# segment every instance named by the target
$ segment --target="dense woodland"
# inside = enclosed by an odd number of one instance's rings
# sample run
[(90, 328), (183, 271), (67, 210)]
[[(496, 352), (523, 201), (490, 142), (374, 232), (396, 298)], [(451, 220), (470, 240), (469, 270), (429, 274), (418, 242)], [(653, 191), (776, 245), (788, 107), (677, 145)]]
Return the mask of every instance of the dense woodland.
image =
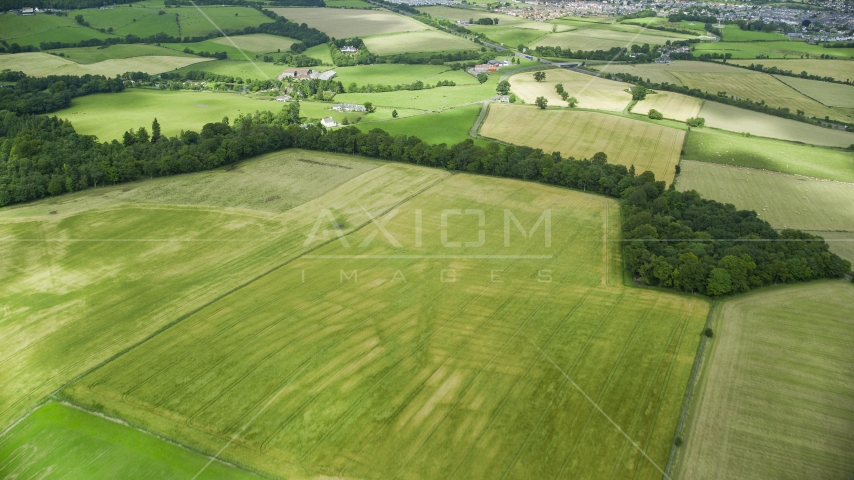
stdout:
[[(716, 295), (744, 291), (766, 284), (839, 277), (850, 271), (851, 264), (830, 253), (824, 240), (792, 229), (779, 233), (754, 213), (702, 198), (696, 193), (670, 190), (650, 172), (636, 173), (634, 167), (610, 164), (601, 152), (588, 159), (565, 158), (558, 152), (546, 153), (539, 149), (491, 144), (485, 149), (468, 140), (452, 146), (427, 144), (415, 136), (392, 136), (378, 128), (366, 133), (352, 126), (329, 131), (318, 124), (306, 125), (300, 115), (298, 102), (284, 106), (281, 111), (241, 115), (231, 125), (228, 119), (205, 125), (200, 132), (186, 131), (174, 137), (161, 136), (159, 124), (125, 133), (121, 141), (99, 142), (95, 137), (78, 134), (70, 122), (53, 117), (6, 110), (0, 111), (0, 207), (100, 186), (217, 168), (265, 153), (290, 148), (350, 154), (459, 171), (542, 182), (623, 199), (624, 262), (638, 282), (686, 291)], [(22, 96), (49, 92), (60, 80), (19, 78)], [(94, 81), (68, 80), (65, 90), (90, 88)], [(317, 81), (315, 87), (320, 91), (331, 86)]]
[(7, 82), (16, 82), (14, 88), (0, 88), (0, 111), (5, 110), (20, 114), (41, 114), (51, 112), (71, 106), (71, 98), (97, 93), (111, 93), (120, 92), (125, 89), (124, 83), (119, 77), (109, 78), (98, 75), (71, 76), (67, 75), (42, 77), (29, 77), (20, 72), (2, 71), (0, 75), (0, 81)]

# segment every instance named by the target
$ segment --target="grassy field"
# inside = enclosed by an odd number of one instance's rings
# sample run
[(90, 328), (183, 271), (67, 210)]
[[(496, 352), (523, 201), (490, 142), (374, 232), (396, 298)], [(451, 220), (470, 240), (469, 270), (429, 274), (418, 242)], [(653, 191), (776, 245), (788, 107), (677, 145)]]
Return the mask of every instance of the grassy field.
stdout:
[(837, 147), (847, 147), (854, 144), (854, 133), (812, 125), (801, 122), (734, 107), (716, 102), (706, 101), (698, 115), (706, 120), (706, 125), (712, 127), (738, 133), (746, 132), (755, 135), (822, 146)]
[(296, 40), (289, 38), (279, 36), (264, 34), (253, 34), (251, 35), (245, 35), (233, 36), (228, 39), (222, 37), (213, 39), (212, 42), (224, 45), (231, 46), (233, 41), (240, 49), (247, 51), (260, 54), (265, 53), (276, 53), (279, 51), (285, 52), (289, 51), (290, 47)]
[(777, 59), (745, 60), (732, 59), (730, 63), (747, 66), (751, 64), (761, 64), (767, 67), (775, 66), (781, 69), (790, 70), (797, 74), (804, 71), (814, 75), (830, 76), (838, 80), (854, 79), (854, 62), (846, 60), (806, 59)]
[(628, 73), (658, 83), (666, 82), (677, 85), (684, 85), (678, 75), (681, 72), (706, 74), (711, 73), (754, 74), (761, 74), (757, 72), (712, 62), (678, 61), (671, 64), (646, 64), (628, 65), (624, 64), (596, 65), (589, 67), (604, 73)]
[(435, 30), (424, 30), (421, 31), (370, 36), (364, 39), (365, 44), (371, 53), (379, 55), (390, 55), (411, 52), (415, 53), (424, 52), (453, 52), (463, 50), (472, 50), (480, 48), (475, 44), (458, 36)]
[[(335, 209), (344, 223), (351, 211), (363, 216), (359, 205), (374, 210), (408, 196), (434, 177), (444, 175), (441, 170), (405, 171), (393, 165), (376, 168), (377, 164), (353, 158), (291, 151), (266, 156), (237, 169), (208, 172), (86, 192), (0, 211), (0, 237), (4, 238), (0, 276), (4, 285), (3, 321), (0, 325), (0, 369), (5, 372), (0, 382), (0, 424), (5, 425), (58, 387), (188, 312), (303, 251), (303, 241), (317, 218), (318, 205)], [(381, 192), (376, 190), (374, 182), (387, 182)]]
[(304, 54), (311, 57), (319, 59), (325, 65), (333, 65), (329, 48), (327, 44), (321, 44), (310, 48), (305, 51)]
[(503, 25), (515, 25), (525, 23), (531, 23), (527, 19), (510, 15), (494, 12), (490, 12), (480, 9), (466, 8), (443, 6), (431, 6), (423, 7), (419, 6), (418, 10), (428, 14), (436, 18), (445, 18), (451, 20), (468, 20), (473, 19), (476, 21), (482, 18), (499, 19), (499, 27)]
[(119, 59), (127, 59), (135, 57), (152, 56), (172, 56), (190, 58), (199, 58), (192, 55), (159, 46), (144, 44), (119, 44), (117, 45), (112, 45), (106, 48), (100, 47), (89, 47), (71, 48), (50, 50), (51, 53), (62, 54), (68, 59), (81, 64), (92, 64), (108, 60)]
[[(187, 479), (201, 471), (209, 459), (204, 456), (109, 420), (64, 405), (52, 403), (39, 408), (0, 439), (0, 474), (5, 478), (42, 478), (49, 476), (68, 478), (136, 478)], [(219, 462), (213, 462), (196, 478), (209, 479), (251, 479), (259, 477)]]
[[(403, 119), (389, 121), (362, 123), (357, 125), (360, 130), (367, 132), (375, 128), (379, 128), (386, 131), (392, 135), (414, 135), (426, 142), (432, 144), (446, 143), (452, 145), (470, 138), (469, 132), (476, 120), (481, 108), (480, 104), (447, 110), (437, 113), (418, 115)], [(483, 140), (475, 143), (486, 144)]]
[(268, 78), (273, 79), (284, 71), (288, 67), (283, 65), (275, 65), (271, 63), (259, 61), (249, 62), (241, 56), (236, 58), (230, 58), (226, 60), (213, 60), (202, 63), (193, 64), (177, 70), (180, 73), (195, 70), (205, 71), (222, 75), (237, 77), (245, 79), (264, 79)]
[(497, 74), (493, 74), (487, 83), (476, 85), (468, 85), (452, 87), (444, 87), (414, 91), (400, 91), (377, 93), (364, 93), (340, 94), (335, 97), (336, 102), (360, 104), (371, 102), (376, 106), (417, 109), (435, 111), (439, 111), (486, 100), (495, 95), (495, 86), (499, 77)]
[[(347, 246), (333, 236), (328, 244), (213, 303), (133, 351), (86, 376), (64, 393), (85, 404), (102, 403), (105, 410), (211, 452), (224, 448), (223, 457), (279, 474), (295, 465), (322, 475), (345, 477), (458, 477), (462, 478), (603, 477), (660, 478), (660, 472), (577, 391), (575, 383), (659, 466), (665, 462), (681, 400), (708, 306), (702, 299), (622, 286), (619, 253), (608, 240), (617, 238), (619, 210), (614, 200), (532, 183), (428, 170), (435, 180), (425, 181), (421, 168), (396, 166), (421, 178), (418, 196), (364, 207), (375, 215), (393, 208), (398, 211), (378, 219), (404, 247), (396, 248), (368, 227), (347, 236)], [(541, 229), (527, 238), (513, 236), (512, 247), (504, 247), (501, 220), (507, 208), (526, 226), (532, 225), (547, 207), (552, 212), (552, 244), (545, 247)], [(483, 243), (477, 240), (477, 219), (452, 216), (443, 241), (440, 213), (449, 208), (484, 211)], [(417, 211), (423, 215), (422, 246), (418, 247), (411, 223)], [(372, 182), (374, 192), (385, 191), (392, 183)], [(441, 246), (445, 242), (463, 241), (467, 246)], [(543, 269), (551, 269), (552, 281), (541, 277)], [(369, 221), (361, 210), (361, 217), (344, 223)], [(340, 271), (357, 274), (344, 281)]]
[(328, 8), (370, 8), (374, 5), (368, 3), (361, 0), (330, 0), (326, 2)]
[(37, 52), (6, 55), (0, 55), (0, 70), (9, 69), (23, 72), (32, 76), (63, 75), (76, 75), (95, 74), (109, 76), (113, 76), (130, 71), (141, 71), (153, 74), (169, 71), (190, 65), (195, 65), (210, 60), (202, 57), (176, 55), (170, 51), (167, 55), (156, 55), (113, 59), (101, 61), (94, 63), (79, 63), (50, 54)]
[(775, 77), (803, 94), (820, 102), (825, 105), (833, 107), (854, 108), (854, 86), (797, 78), (779, 75), (775, 75)]
[(0, 40), (4, 40), (10, 44), (17, 43), (22, 46), (32, 45), (38, 47), (40, 42), (49, 41), (74, 42), (95, 38), (102, 39), (110, 36), (96, 30), (78, 25), (74, 22), (73, 17), (62, 17), (44, 14), (24, 17), (8, 14), (0, 15)]
[(336, 79), (341, 82), (346, 89), (352, 82), (360, 86), (369, 84), (380, 85), (397, 85), (410, 84), (418, 80), (425, 83), (434, 84), (441, 80), (452, 80), (458, 85), (474, 85), (479, 84), (475, 78), (461, 71), (454, 71), (445, 66), (433, 65), (409, 65), (387, 64), (370, 65), (347, 67), (340, 67), (334, 68), (337, 74)]
[(625, 91), (630, 86), (624, 83), (608, 80), (563, 69), (546, 70), (546, 78), (544, 82), (538, 82), (534, 80), (533, 73), (521, 73), (510, 77), (511, 91), (526, 103), (534, 103), (537, 96), (543, 96), (547, 98), (550, 106), (567, 106), (555, 90), (555, 85), (559, 83), (563, 84), (565, 90), (579, 101), (578, 107), (590, 109), (607, 110), (620, 112), (624, 110), (631, 101), (631, 94)]
[(681, 164), (682, 172), (674, 183), (679, 191), (696, 190), (704, 197), (731, 204), (741, 209), (754, 210), (765, 220), (778, 229), (791, 228), (816, 231), (854, 230), (854, 184), (746, 168), (683, 160)]
[(684, 148), (684, 158), (693, 160), (758, 169), (763, 169), (796, 175), (800, 175), (847, 182), (854, 182), (854, 153), (845, 151), (815, 147), (771, 139), (755, 137), (709, 129), (695, 129), (689, 132)]
[[(647, 43), (653, 45), (663, 45), (668, 41), (681, 40), (695, 38), (694, 36), (662, 31), (645, 29), (641, 26), (626, 24), (607, 24), (587, 22), (575, 22), (569, 24), (577, 27), (573, 30), (551, 34), (536, 42), (531, 46), (559, 46), (564, 49), (579, 50), (607, 50), (614, 47), (627, 47), (632, 44), (641, 45)], [(566, 22), (553, 22), (558, 25), (567, 24)]]
[[(823, 54), (829, 54), (842, 59), (849, 59), (854, 58), (854, 48), (842, 48), (826, 49), (819, 45), (813, 45), (805, 42), (789, 41), (740, 42), (729, 42), (725, 41), (704, 43), (697, 44), (693, 55), (707, 53), (732, 54), (733, 59), (755, 59), (762, 54), (774, 59), (784, 59), (788, 57), (798, 58), (811, 55), (817, 57)], [(767, 64), (768, 60), (764, 58), (753, 62)], [(817, 74), (819, 72), (809, 72)]]
[(672, 183), (685, 133), (681, 130), (661, 126), (653, 123), (600, 113), (563, 110), (541, 110), (532, 106), (491, 105), (488, 116), (480, 130), (482, 135), (516, 144), (540, 148), (547, 152), (558, 151), (565, 157), (590, 158), (600, 150), (608, 154), (608, 162), (629, 166), (634, 165), (638, 173), (649, 170), (655, 174), (657, 179)]
[(694, 418), (690, 425), (677, 467), (677, 478), (689, 479), (722, 478), (760, 479), (765, 478), (848, 478), (854, 469), (854, 389), (854, 351), (850, 347), (854, 339), (854, 323), (850, 311), (854, 296), (854, 285), (843, 280), (770, 288), (725, 300), (716, 310), (714, 336), (704, 369), (701, 389), (694, 402)]
[(778, 33), (757, 31), (748, 31), (742, 30), (736, 25), (731, 24), (725, 26), (722, 30), (723, 35), (722, 40), (728, 42), (747, 42), (770, 41), (788, 41), (788, 38)]
[(411, 31), (428, 30), (427, 26), (410, 18), (387, 11), (375, 10), (331, 9), (326, 8), (272, 8), (270, 9), (292, 21), (299, 23), (305, 23), (333, 37), (338, 38), (362, 37), (366, 36)]
[(647, 95), (645, 100), (639, 102), (632, 108), (632, 112), (644, 115), (648, 114), (650, 109), (654, 109), (662, 113), (665, 118), (684, 121), (688, 118), (697, 117), (700, 111), (702, 100), (689, 96), (663, 91), (652, 95)]

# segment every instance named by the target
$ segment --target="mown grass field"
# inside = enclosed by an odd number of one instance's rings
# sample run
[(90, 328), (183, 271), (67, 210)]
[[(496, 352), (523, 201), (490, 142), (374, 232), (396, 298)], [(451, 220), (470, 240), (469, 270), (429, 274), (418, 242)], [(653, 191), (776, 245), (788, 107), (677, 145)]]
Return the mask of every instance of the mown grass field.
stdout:
[[(379, 128), (386, 131), (392, 135), (399, 135), (416, 136), (429, 144), (445, 143), (449, 145), (455, 144), (470, 138), (469, 133), (477, 118), (481, 108), (480, 104), (446, 110), (438, 113), (431, 113), (413, 116), (403, 119), (378, 122), (360, 123), (356, 125), (362, 131), (367, 132), (375, 128)], [(481, 140), (475, 140), (475, 142), (485, 146), (486, 142)]]
[[(808, 54), (817, 57), (823, 54), (829, 54), (842, 59), (849, 59), (854, 58), (854, 48), (842, 48), (826, 49), (819, 45), (814, 45), (803, 42), (782, 40), (782, 41), (742, 42), (729, 42), (725, 41), (704, 43), (697, 44), (693, 55), (707, 53), (732, 54), (733, 59), (755, 59), (762, 54), (774, 59), (784, 59), (788, 57), (799, 58)], [(768, 61), (764, 59), (753, 60), (757, 63), (764, 63)], [(809, 72), (816, 74), (820, 72)]]
[(771, 139), (748, 136), (704, 128), (694, 128), (688, 134), (684, 149), (684, 158), (688, 159), (734, 166), (746, 167), (847, 182), (854, 182), (854, 152), (816, 147)]
[[(661, 478), (655, 465), (663, 466), (708, 305), (705, 300), (622, 286), (619, 252), (609, 240), (617, 238), (619, 211), (614, 200), (526, 182), (465, 175), (398, 165), (418, 178), (418, 195), (364, 205), (403, 246), (397, 249), (369, 225), (345, 237), (348, 247), (333, 234), (326, 245), (220, 299), (134, 350), (81, 379), (64, 393), (78, 402), (103, 404), (105, 410), (211, 452), (224, 448), (222, 457), (276, 473), (300, 467), (316, 474), (349, 477), (457, 477), (461, 478), (602, 477)], [(502, 221), (506, 208), (528, 229), (547, 208), (551, 211), (552, 244), (545, 247), (542, 229), (526, 238), (513, 234), (511, 247), (504, 247)], [(441, 211), (454, 208), (484, 211), (483, 242), (479, 241), (478, 216), (451, 216), (442, 240)], [(349, 226), (369, 221), (367, 213), (328, 205), (336, 220)], [(656, 464), (651, 463), (580, 394), (573, 382), (596, 402)], [(424, 222), (420, 248), (412, 226), (417, 211)], [(377, 178), (370, 192), (384, 192), (393, 184)], [(550, 268), (551, 281), (540, 276)], [(346, 211), (358, 214), (341, 221)]]
[[(335, 208), (343, 222), (353, 225), (346, 215), (363, 213), (358, 204), (372, 210), (410, 195), (442, 171), (406, 172), (392, 165), (376, 169), (377, 164), (355, 158), (317, 155), (310, 152), (289, 151), (259, 158), (258, 165), (203, 173), (86, 192), (0, 211), (0, 236), (3, 240), (0, 273), (4, 287), (3, 322), (0, 327), (0, 424), (5, 425), (60, 386), (192, 310), (303, 251), (303, 241), (316, 219), (318, 208)], [(376, 190), (374, 182), (387, 182), (381, 192)]]
[(740, 209), (753, 210), (777, 229), (791, 228), (815, 231), (832, 231), (839, 230), (854, 231), (854, 184), (769, 171), (685, 160), (681, 162), (682, 171), (674, 183), (679, 191), (696, 190), (705, 198), (733, 204)]
[[(569, 31), (550, 34), (531, 46), (559, 46), (564, 49), (579, 50), (607, 50), (614, 47), (627, 47), (632, 44), (641, 45), (647, 43), (653, 45), (664, 45), (667, 41), (684, 40), (696, 37), (694, 36), (662, 31), (645, 29), (639, 26), (627, 24), (607, 24), (587, 22), (575, 22), (576, 29)], [(566, 24), (566, 22), (553, 22), (557, 24)]]
[(592, 112), (561, 110), (542, 110), (536, 107), (503, 105), (493, 104), (480, 131), (482, 135), (519, 145), (541, 148), (546, 152), (559, 151), (564, 157), (589, 158), (601, 150), (608, 155), (608, 162), (629, 166), (634, 165), (638, 173), (648, 170), (653, 172), (658, 180), (672, 183), (686, 131), (666, 127), (648, 122), (611, 115)]
[(820, 102), (825, 105), (833, 107), (854, 108), (854, 87), (847, 85), (791, 77), (779, 75), (775, 75), (776, 78), (803, 94)]
[(563, 69), (553, 69), (545, 71), (546, 79), (542, 82), (535, 81), (531, 72), (521, 73), (512, 76), (508, 80), (511, 84), (511, 91), (526, 103), (533, 104), (538, 96), (543, 96), (548, 100), (549, 106), (567, 106), (555, 89), (556, 84), (561, 83), (569, 94), (577, 99), (579, 108), (618, 111), (623, 111), (631, 101), (631, 94), (625, 91), (630, 85), (624, 83), (608, 80)]
[(652, 108), (662, 113), (665, 118), (684, 121), (688, 118), (697, 117), (699, 113), (703, 101), (694, 97), (668, 92), (662, 91), (651, 95), (647, 95), (645, 99), (639, 102), (632, 108), (632, 112), (644, 115), (647, 115)]
[(232, 46), (232, 41), (239, 48), (245, 51), (261, 54), (264, 53), (272, 53), (285, 52), (289, 51), (290, 47), (296, 40), (290, 38), (266, 34), (253, 34), (251, 35), (244, 35), (232, 36), (227, 39), (223, 37), (212, 39), (212, 42), (224, 45)]
[(283, 103), (254, 99), (248, 96), (231, 93), (223, 93), (180, 91), (161, 91), (145, 89), (130, 89), (121, 93), (91, 95), (74, 99), (70, 108), (55, 112), (57, 116), (70, 120), (78, 132), (88, 135), (96, 135), (102, 140), (120, 139), (123, 133), (130, 129), (137, 130), (140, 126), (150, 130), (153, 119), (158, 118), (163, 134), (168, 136), (177, 135), (183, 130), (191, 130), (200, 131), (202, 126), (207, 123), (220, 121), (224, 117), (235, 118), (241, 113), (247, 114), (265, 110), (278, 111), (282, 108)]
[(100, 47), (85, 47), (58, 49), (50, 50), (50, 53), (63, 54), (65, 58), (81, 64), (92, 64), (108, 60), (121, 59), (126, 59), (135, 57), (152, 56), (170, 56), (192, 58), (199, 58), (192, 55), (160, 46), (144, 44), (119, 44), (117, 45), (112, 45), (106, 48)]
[(204, 456), (117, 423), (65, 405), (50, 403), (38, 409), (0, 438), (0, 474), (5, 478), (42, 478), (57, 475), (67, 478), (138, 478), (181, 479), (190, 478), (200, 472), (198, 479), (253, 479), (259, 477), (219, 462), (213, 462), (202, 471), (209, 459)]
[(715, 311), (714, 332), (701, 380), (702, 388), (694, 400), (693, 415), (678, 462), (676, 478), (690, 479), (703, 478), (847, 478), (854, 469), (854, 402), (854, 351), (850, 347), (854, 339), (854, 323), (850, 311), (854, 296), (854, 285), (842, 280), (769, 288), (724, 300)]
[(222, 60), (213, 60), (201, 63), (194, 64), (178, 69), (179, 73), (195, 70), (205, 71), (222, 75), (237, 77), (245, 79), (264, 79), (268, 78), (273, 79), (284, 71), (288, 67), (283, 65), (276, 65), (266, 62), (254, 60), (254, 63), (247, 61), (241, 56)]
[(458, 36), (431, 29), (431, 30), (371, 36), (364, 39), (365, 44), (371, 53), (378, 55), (390, 55), (410, 52), (414, 53), (427, 52), (453, 52), (463, 50), (472, 50), (480, 48), (475, 44)]
[(761, 59), (745, 60), (733, 59), (728, 62), (745, 66), (752, 64), (761, 64), (767, 67), (775, 66), (781, 69), (793, 71), (796, 75), (804, 71), (814, 75), (830, 76), (838, 80), (854, 79), (854, 63), (846, 60), (806, 59), (794, 58), (796, 59)]
[(725, 26), (722, 30), (723, 35), (722, 40), (728, 42), (748, 42), (771, 41), (788, 41), (788, 38), (778, 33), (772, 32), (752, 31), (742, 30), (736, 25), (731, 24)]
[(395, 14), (388, 11), (320, 8), (270, 8), (276, 13), (298, 23), (305, 23), (336, 38), (364, 37), (370, 35), (376, 35), (401, 32), (425, 30), (430, 29), (425, 25), (402, 15)]
[(419, 80), (428, 84), (434, 84), (441, 80), (452, 80), (458, 85), (477, 85), (478, 81), (472, 76), (460, 71), (455, 71), (445, 66), (431, 65), (374, 64), (370, 65), (347, 67), (338, 67), (334, 69), (337, 74), (335, 79), (341, 82), (346, 89), (352, 82), (360, 86), (369, 84), (380, 85), (397, 85), (410, 84)]
[(381, 106), (393, 108), (405, 108), (436, 111), (467, 105), (489, 99), (495, 95), (495, 88), (499, 75), (494, 73), (487, 83), (476, 85), (468, 85), (452, 87), (443, 87), (414, 91), (398, 91), (378, 93), (362, 93), (340, 94), (335, 97), (336, 102), (360, 104), (371, 102), (376, 106)]
[(854, 143), (854, 133), (831, 129), (739, 108), (712, 101), (705, 101), (698, 115), (705, 119), (707, 126), (738, 133), (749, 133), (753, 135), (809, 144), (814, 145), (834, 147), (848, 147)]
[(153, 74), (172, 70), (190, 65), (197, 65), (210, 59), (193, 56), (179, 56), (170, 52), (166, 55), (155, 55), (113, 59), (101, 61), (94, 63), (79, 63), (50, 54), (38, 52), (0, 55), (0, 70), (9, 69), (16, 71), (21, 71), (32, 76), (97, 74), (111, 77), (129, 71), (141, 71)]
[(74, 22), (73, 17), (61, 17), (54, 15), (42, 14), (24, 17), (8, 14), (0, 15), (0, 40), (4, 40), (10, 44), (17, 43), (22, 46), (32, 45), (38, 47), (40, 42), (49, 41), (74, 42), (95, 38), (102, 39), (110, 36), (96, 30), (78, 25)]

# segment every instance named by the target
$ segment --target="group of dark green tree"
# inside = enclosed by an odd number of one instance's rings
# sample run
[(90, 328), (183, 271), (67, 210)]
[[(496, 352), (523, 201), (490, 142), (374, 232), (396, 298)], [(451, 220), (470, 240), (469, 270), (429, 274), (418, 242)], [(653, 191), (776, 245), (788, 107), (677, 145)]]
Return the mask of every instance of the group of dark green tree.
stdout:
[(15, 82), (14, 88), (0, 88), (0, 110), (5, 110), (20, 114), (43, 114), (69, 107), (73, 98), (96, 93), (112, 93), (124, 91), (125, 87), (123, 80), (118, 77), (112, 78), (96, 75), (72, 76), (68, 75), (40, 77), (28, 77), (21, 72), (3, 71), (0, 75), (0, 82)]

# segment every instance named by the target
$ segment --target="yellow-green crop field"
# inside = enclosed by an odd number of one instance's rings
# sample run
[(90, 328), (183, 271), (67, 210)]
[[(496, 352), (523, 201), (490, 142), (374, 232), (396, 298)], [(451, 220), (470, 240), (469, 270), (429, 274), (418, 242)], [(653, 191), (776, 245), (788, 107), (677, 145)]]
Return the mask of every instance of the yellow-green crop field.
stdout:
[(699, 116), (700, 109), (703, 101), (697, 98), (670, 92), (661, 91), (654, 94), (647, 95), (645, 99), (639, 102), (632, 108), (632, 112), (643, 115), (647, 115), (652, 108), (663, 114), (664, 118), (679, 120), (684, 121), (690, 118)]
[(705, 101), (698, 115), (704, 119), (707, 126), (736, 133), (749, 133), (753, 135), (814, 145), (834, 147), (848, 147), (854, 143), (854, 133), (819, 126), (743, 109), (712, 101)]
[(854, 79), (854, 62), (847, 60), (803, 59), (758, 59), (750, 60), (744, 59), (740, 60), (732, 59), (728, 61), (731, 63), (746, 66), (753, 64), (761, 64), (766, 67), (776, 66), (778, 68), (785, 70), (790, 70), (796, 74), (805, 71), (813, 75), (829, 76), (842, 81), (849, 79)]
[(387, 11), (373, 10), (340, 9), (324, 8), (271, 8), (271, 10), (291, 21), (306, 24), (336, 38), (362, 37), (366, 36), (402, 32), (408, 32), (430, 29), (426, 25), (404, 16)]
[(365, 44), (370, 52), (379, 55), (389, 55), (410, 52), (438, 52), (442, 51), (449, 52), (461, 50), (472, 50), (480, 47), (475, 44), (458, 36), (435, 30), (424, 30), (420, 31), (371, 36), (364, 39)]
[(629, 166), (634, 165), (638, 173), (648, 170), (653, 172), (657, 179), (671, 183), (674, 177), (685, 135), (685, 131), (648, 122), (607, 114), (583, 111), (559, 110), (544, 110), (534, 107), (493, 104), (480, 131), (482, 135), (518, 145), (523, 145), (542, 149), (546, 152), (559, 151), (564, 157), (589, 158), (599, 151), (607, 153), (609, 162)]
[(854, 108), (854, 86), (819, 81), (779, 75), (774, 75), (777, 79), (788, 85), (803, 94), (825, 105), (832, 107)]
[[(98, 409), (232, 462), (282, 476), (516, 478), (547, 477), (602, 477), (660, 478), (708, 306), (703, 299), (623, 286), (619, 246), (619, 207), (614, 200), (532, 183), (460, 174), (401, 165), (387, 165), (362, 175), (289, 214), (302, 212), (300, 238), (269, 232), (270, 241), (284, 251), (302, 248), (302, 255), (277, 254), (263, 263), (273, 269), (201, 308), (189, 309), (179, 322), (130, 351), (86, 375), (61, 393), (72, 401)], [(508, 210), (529, 233), (503, 232)], [(339, 163), (343, 157), (329, 155), (326, 163)], [(625, 435), (593, 406), (594, 401)]]
[(854, 230), (854, 184), (769, 171), (701, 162), (683, 160), (681, 164), (682, 171), (674, 183), (679, 191), (696, 190), (705, 198), (713, 199), (723, 203), (730, 203), (741, 209), (756, 211), (762, 219), (779, 229), (790, 228), (815, 231)]
[(589, 23), (585, 25), (579, 25), (573, 30), (551, 34), (537, 41), (533, 46), (559, 46), (564, 49), (579, 50), (606, 50), (616, 47), (628, 48), (630, 44), (641, 44), (662, 45), (669, 41), (682, 40), (696, 38), (696, 36), (653, 30), (647, 30), (636, 25), (620, 24), (611, 25)]
[(88, 74), (112, 76), (131, 71), (141, 71), (151, 74), (164, 72), (210, 60), (205, 58), (187, 55), (174, 55), (170, 52), (163, 55), (135, 56), (128, 58), (109, 59), (92, 63), (79, 63), (50, 54), (37, 52), (0, 55), (0, 70), (9, 69), (15, 71), (22, 71), (27, 74), (33, 76), (64, 75), (75, 75), (79, 76)]
[(714, 334), (692, 410), (692, 415), (677, 465), (677, 478), (691, 479), (700, 478), (846, 478), (854, 468), (854, 372), (854, 350), (850, 347), (854, 332), (854, 318), (850, 313), (854, 295), (854, 284), (840, 280), (767, 288), (725, 300), (715, 309)]
[(627, 91), (629, 84), (609, 80), (564, 69), (545, 70), (546, 78), (544, 82), (537, 82), (534, 78), (532, 73), (520, 73), (510, 77), (511, 91), (525, 102), (533, 104), (537, 97), (542, 96), (548, 100), (550, 106), (567, 106), (555, 89), (555, 85), (560, 83), (569, 94), (578, 100), (578, 107), (589, 109), (607, 110), (620, 112), (624, 110), (632, 100), (632, 96)]

